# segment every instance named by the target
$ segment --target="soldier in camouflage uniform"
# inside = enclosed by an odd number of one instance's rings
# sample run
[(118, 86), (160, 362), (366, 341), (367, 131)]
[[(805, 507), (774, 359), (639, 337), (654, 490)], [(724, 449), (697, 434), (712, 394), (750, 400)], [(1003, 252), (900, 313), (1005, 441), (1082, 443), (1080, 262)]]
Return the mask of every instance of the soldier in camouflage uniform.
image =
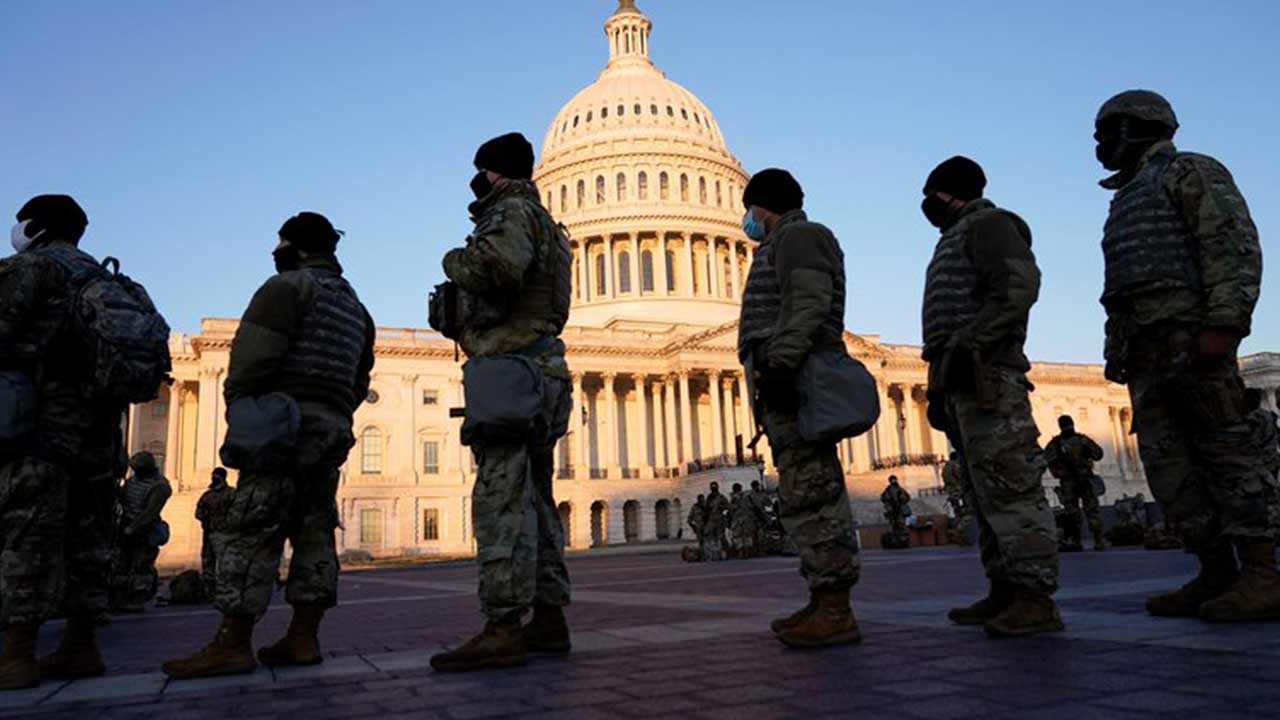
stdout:
[(719, 486), (717, 482), (711, 482), (706, 498), (703, 525), (703, 559), (707, 561), (722, 561), (726, 559), (725, 545), (726, 541), (726, 530), (730, 521), (731, 507), (729, 500), (719, 491)]
[(1102, 181), (1103, 188), (1115, 191), (1102, 241), (1106, 270), (1102, 301), (1107, 313), (1105, 354), (1107, 378), (1128, 385), (1134, 412), (1134, 426), (1147, 479), (1171, 526), (1179, 528), (1183, 545), (1200, 559), (1200, 575), (1181, 589), (1148, 599), (1147, 610), (1157, 616), (1198, 617), (1210, 621), (1242, 621), (1280, 618), (1280, 577), (1275, 558), (1277, 531), (1271, 511), (1278, 491), (1276, 477), (1264, 467), (1258, 426), (1249, 422), (1237, 357), (1240, 341), (1249, 334), (1261, 284), (1262, 256), (1258, 234), (1245, 201), (1227, 168), (1208, 156), (1178, 151), (1172, 141), (1179, 123), (1168, 101), (1152, 91), (1130, 90), (1105, 101), (1095, 120), (1096, 159), (1115, 174)]
[[(486, 442), (472, 446), (478, 463), (472, 510), (480, 569), (479, 593), (486, 624), (482, 632), (457, 649), (434, 656), (430, 662), (437, 671), (459, 671), (524, 664), (528, 652), (568, 653), (571, 638), (563, 610), (570, 602), (570, 582), (563, 556), (563, 530), (553, 494), (554, 445), (567, 431), (571, 405), (570, 376), (560, 335), (569, 316), (571, 259), (568, 238), (541, 203), (538, 189), (530, 179), (534, 163), (533, 148), (523, 136), (513, 133), (486, 142), (476, 153), (472, 189), (477, 199), (469, 208), (476, 225), (465, 246), (447, 252), (443, 262), (445, 273), (461, 293), (478, 298), (478, 303), (502, 309), (489, 322), (463, 317), (459, 341), (468, 358), (522, 354), (540, 368), (544, 385), (542, 419), (529, 436), (518, 442)], [(521, 628), (521, 618), (532, 607), (530, 623)]]
[(901, 547), (909, 547), (910, 539), (906, 526), (906, 520), (911, 514), (910, 503), (911, 497), (909, 493), (899, 485), (898, 478), (894, 475), (890, 475), (888, 479), (888, 485), (880, 497), (884, 511), (884, 517), (889, 521), (891, 533)]
[[(41, 195), (30, 200), (18, 212), (11, 239), (17, 254), (0, 262), (0, 372), (19, 373), (33, 379), (38, 398), (34, 431), (0, 450), (0, 622), (8, 633), (0, 660), (0, 690), (32, 687), (42, 679), (72, 679), (100, 675), (105, 669), (95, 638), (94, 619), (107, 609), (111, 541), (117, 483), (125, 469), (120, 428), (124, 408), (100, 406), (90, 399), (85, 380), (91, 366), (85, 342), (68, 319), (77, 287), (72, 285), (71, 270), (98, 263), (78, 246), (89, 220), (74, 199), (64, 195)], [(59, 649), (35, 663), (34, 648), (38, 627), (60, 607), (67, 619)]]
[(954, 516), (955, 523), (953, 528), (949, 528), (950, 540), (956, 544), (970, 545), (969, 534), (973, 521), (973, 507), (972, 492), (966, 476), (967, 472), (963, 458), (957, 451), (952, 451), (942, 470), (944, 489)]
[(687, 518), (687, 522), (691, 529), (694, 531), (698, 546), (700, 560), (706, 560), (705, 535), (704, 531), (706, 511), (705, 495), (700, 494), (691, 508)]
[(224, 392), (226, 404), (280, 392), (296, 401), (302, 419), (295, 451), (280, 467), (241, 467), (237, 488), (227, 508), (218, 561), (215, 606), (223, 615), (222, 624), (211, 644), (191, 657), (165, 662), (163, 670), (176, 679), (250, 672), (256, 667), (251, 641), (253, 627), (269, 606), (286, 539), (292, 548), (285, 598), (294, 610), (284, 638), (258, 651), (257, 659), (270, 666), (312, 665), (323, 661), (317, 634), (325, 611), (336, 605), (339, 566), (333, 533), (339, 522), (336, 500), (339, 471), (355, 441), (352, 429), (354, 411), (368, 396), (376, 327), (346, 278), (335, 254), (341, 235), (323, 215), (305, 211), (284, 222), (273, 255), (278, 272), (259, 288), (245, 311), (232, 344)]
[(758, 530), (757, 515), (753, 505), (753, 496), (743, 492), (740, 483), (734, 483), (731, 501), (731, 529), (736, 557), (743, 559), (753, 557), (757, 554), (757, 540)]
[(1103, 450), (1098, 444), (1086, 435), (1076, 432), (1073, 418), (1065, 415), (1059, 418), (1060, 434), (1052, 439), (1045, 448), (1044, 458), (1051, 474), (1060, 481), (1061, 495), (1064, 509), (1069, 515), (1073, 542), (1071, 546), (1073, 550), (1081, 550), (1081, 535), (1082, 517), (1087, 518), (1094, 542), (1094, 550), (1101, 551), (1106, 549), (1098, 497), (1094, 484), (1093, 463), (1103, 458)]
[(195, 516), (202, 526), (201, 579), (205, 598), (211, 600), (216, 596), (217, 578), (217, 550), (220, 543), (218, 535), (225, 529), (227, 509), (234, 490), (227, 484), (227, 471), (219, 466), (212, 471), (210, 486), (201, 496), (197, 504)]
[(160, 548), (159, 539), (153, 531), (161, 521), (161, 512), (173, 492), (169, 481), (160, 473), (154, 456), (147, 452), (139, 452), (130, 459), (132, 474), (126, 481), (120, 495), (120, 518), (116, 536), (117, 554), (111, 589), (111, 610), (118, 612), (143, 612), (146, 603), (154, 597), (158, 580), (155, 564)]
[(803, 210), (803, 190), (793, 177), (782, 169), (767, 169), (755, 175), (744, 191), (744, 233), (759, 243), (743, 294), (737, 353), (751, 384), (757, 417), (766, 432), (778, 471), (782, 526), (799, 551), (802, 575), (807, 579), (811, 600), (802, 610), (770, 624), (776, 635), (787, 645), (802, 647), (860, 642), (861, 636), (848, 598), (859, 577), (860, 565), (853, 533), (853, 518), (835, 442), (819, 444), (800, 439), (794, 378), (810, 353), (827, 349), (844, 351), (843, 327), (845, 280), (843, 257), (838, 240), (828, 228), (809, 221)]
[(1038, 296), (1040, 274), (1031, 250), (1031, 230), (1018, 216), (982, 197), (987, 178), (976, 162), (956, 156), (937, 166), (925, 182), (922, 212), (942, 233), (927, 271), (923, 311), (924, 358), (929, 364), (929, 416), (934, 427), (944, 431), (964, 458), (980, 533), (981, 555), (991, 586), (989, 595), (970, 607), (953, 609), (948, 618), (959, 624), (982, 624), (992, 636), (1013, 636), (1061, 630), (1063, 625), (1052, 595), (1057, 586), (1057, 547), (1054, 524), (1041, 481), (1044, 465), (1028, 396), (1032, 387), (1025, 377), (1030, 365), (1023, 351), (1029, 312)]

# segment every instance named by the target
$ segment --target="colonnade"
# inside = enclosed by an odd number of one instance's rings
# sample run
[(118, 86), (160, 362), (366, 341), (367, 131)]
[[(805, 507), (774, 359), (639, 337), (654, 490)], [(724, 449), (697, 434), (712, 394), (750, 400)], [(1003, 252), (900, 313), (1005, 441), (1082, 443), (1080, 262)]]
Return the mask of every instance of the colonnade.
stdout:
[(573, 242), (573, 298), (579, 303), (605, 301), (627, 296), (740, 299), (753, 251), (751, 243), (730, 237), (696, 233), (670, 232), (653, 232), (589, 236)]

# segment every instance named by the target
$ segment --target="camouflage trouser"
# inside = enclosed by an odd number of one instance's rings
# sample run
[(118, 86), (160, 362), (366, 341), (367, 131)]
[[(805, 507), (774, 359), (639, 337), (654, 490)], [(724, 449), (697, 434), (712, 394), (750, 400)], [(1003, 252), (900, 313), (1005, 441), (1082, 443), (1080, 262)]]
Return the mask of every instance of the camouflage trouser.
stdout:
[(739, 557), (750, 557), (758, 553), (757, 537), (760, 531), (754, 521), (741, 521), (734, 524), (732, 529), (733, 537), (733, 545)]
[(113, 608), (143, 605), (154, 597), (158, 580), (155, 564), (160, 549), (147, 541), (148, 528), (144, 528), (132, 536), (121, 536), (116, 563), (111, 581), (111, 604)]
[(788, 536), (795, 544), (801, 560), (801, 574), (807, 579), (810, 590), (845, 589), (857, 584), (860, 573), (860, 561), (854, 536), (852, 512), (835, 443), (820, 445), (802, 442), (799, 433), (796, 412), (765, 407), (762, 418), (779, 476), (780, 520)]
[(289, 473), (243, 471), (227, 509), (224, 526), (211, 535), (216, 552), (217, 579), (214, 606), (225, 614), (260, 618), (268, 608), (279, 571), (286, 538), (292, 547), (286, 590), (287, 603), (331, 608), (336, 605), (339, 565), (333, 533), (338, 524), (336, 497), (340, 468), (354, 442), (350, 419), (330, 409), (303, 404), (297, 470)]
[(1196, 552), (1233, 539), (1272, 540), (1278, 536), (1273, 516), (1279, 490), (1275, 476), (1267, 468), (1259, 424), (1251, 422), (1245, 406), (1245, 389), (1235, 358), (1197, 359), (1194, 347), (1195, 329), (1182, 326), (1160, 326), (1131, 339), (1126, 371), (1134, 415), (1133, 426), (1149, 485), (1189, 552)]
[(1032, 416), (1029, 393), (1032, 388), (1022, 372), (994, 366), (985, 370), (986, 402), (980, 402), (976, 392), (952, 392), (947, 395), (947, 412), (952, 444), (959, 449), (967, 464), (968, 500), (978, 522), (980, 551), (987, 577), (1041, 592), (1053, 592), (1057, 586), (1058, 565), (1055, 523), (1044, 494), (1041, 477), (1046, 467), (1037, 440), (1039, 433)]
[(479, 593), (483, 613), (491, 620), (501, 620), (537, 604), (564, 606), (570, 602), (570, 582), (563, 554), (564, 532), (553, 494), (554, 452), (555, 442), (566, 433), (571, 403), (569, 384), (553, 377), (545, 379), (550, 433), (536, 443), (474, 446), (478, 475), (473, 490), (472, 519), (477, 545), (477, 560), (480, 566)]
[(1087, 520), (1090, 528), (1096, 536), (1100, 536), (1103, 528), (1098, 497), (1095, 493), (1091, 478), (1087, 477), (1065, 477), (1060, 480), (1061, 496), (1064, 508), (1075, 516), (1075, 522), (1079, 523), (1083, 505), (1083, 515)]
[(713, 529), (704, 529), (702, 544), (703, 556), (703, 561), (721, 561), (726, 559), (726, 554), (724, 548), (724, 534), (722, 529), (715, 528)]
[(216, 596), (217, 578), (217, 552), (212, 529), (204, 528), (201, 553), (201, 579), (205, 597), (211, 599)]

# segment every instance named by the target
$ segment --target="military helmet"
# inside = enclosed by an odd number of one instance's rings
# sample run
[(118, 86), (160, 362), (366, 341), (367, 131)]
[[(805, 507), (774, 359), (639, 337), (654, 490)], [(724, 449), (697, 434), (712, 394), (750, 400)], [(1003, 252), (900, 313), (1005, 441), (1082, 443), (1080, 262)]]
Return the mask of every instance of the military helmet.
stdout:
[(149, 452), (143, 451), (135, 454), (131, 457), (129, 463), (135, 472), (139, 472), (154, 471), (158, 469), (155, 457)]
[(1126, 116), (1140, 120), (1158, 123), (1172, 130), (1176, 130), (1179, 126), (1176, 116), (1170, 103), (1160, 94), (1147, 90), (1128, 90), (1112, 97), (1102, 105), (1097, 115), (1095, 126), (1100, 125), (1107, 119), (1117, 116)]

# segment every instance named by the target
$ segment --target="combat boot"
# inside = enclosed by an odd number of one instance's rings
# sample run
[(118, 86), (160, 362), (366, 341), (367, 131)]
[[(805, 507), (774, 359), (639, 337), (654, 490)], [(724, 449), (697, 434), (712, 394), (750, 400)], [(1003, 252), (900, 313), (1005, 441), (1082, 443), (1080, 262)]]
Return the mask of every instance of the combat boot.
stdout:
[(10, 623), (6, 629), (5, 651), (0, 657), (0, 690), (15, 690), (36, 687), (40, 681), (40, 671), (35, 656), (35, 646), (39, 627), (39, 623)]
[(95, 622), (92, 616), (84, 615), (76, 615), (68, 618), (60, 645), (53, 653), (40, 659), (39, 664), (42, 677), (57, 679), (80, 679), (100, 676), (106, 671), (95, 636)]
[(1002, 580), (992, 579), (988, 595), (968, 607), (956, 608), (949, 611), (947, 617), (952, 622), (961, 625), (983, 625), (997, 616), (1013, 603), (1014, 590), (1011, 584)]
[(984, 625), (987, 635), (994, 637), (1017, 637), (1035, 634), (1062, 631), (1064, 627), (1057, 605), (1049, 594), (1016, 587), (1013, 592), (1013, 602), (1005, 610)]
[(791, 615), (773, 620), (770, 626), (775, 635), (795, 627), (802, 623), (817, 607), (816, 593), (811, 590), (808, 604)]
[(1229, 544), (1198, 553), (1202, 568), (1198, 576), (1178, 590), (1149, 598), (1146, 602), (1147, 612), (1155, 617), (1199, 618), (1200, 606), (1226, 592), (1235, 582), (1239, 575), (1235, 558)]
[(249, 616), (224, 615), (223, 622), (211, 643), (199, 652), (187, 658), (167, 661), (162, 666), (162, 670), (173, 679), (187, 679), (251, 673), (257, 666), (252, 650), (251, 641), (254, 620)]
[(258, 649), (257, 659), (267, 667), (316, 665), (323, 662), (318, 636), (319, 627), (326, 609), (315, 605), (298, 605), (293, 607), (293, 614), (288, 628), (283, 638), (272, 645)]
[(560, 654), (569, 652), (571, 648), (570, 634), (562, 607), (558, 606), (538, 604), (534, 606), (533, 614), (530, 622), (523, 626), (522, 631), (527, 651), (531, 653), (551, 653)]
[(434, 655), (430, 661), (432, 668), (440, 672), (460, 672), (491, 668), (519, 666), (527, 663), (527, 648), (517, 613), (502, 620), (488, 622), (482, 632), (457, 649)]
[(815, 591), (815, 608), (797, 624), (780, 632), (777, 636), (779, 640), (790, 647), (807, 648), (859, 643), (862, 637), (850, 605), (850, 588)]
[(1205, 602), (1200, 606), (1199, 613), (1203, 620), (1211, 622), (1244, 622), (1280, 619), (1280, 573), (1277, 569), (1274, 542), (1251, 542), (1239, 544), (1239, 549), (1243, 570), (1236, 582), (1225, 592), (1216, 598)]
[(1097, 524), (1098, 525), (1091, 525), (1095, 551), (1105, 551), (1107, 546), (1103, 529), (1101, 525)]

